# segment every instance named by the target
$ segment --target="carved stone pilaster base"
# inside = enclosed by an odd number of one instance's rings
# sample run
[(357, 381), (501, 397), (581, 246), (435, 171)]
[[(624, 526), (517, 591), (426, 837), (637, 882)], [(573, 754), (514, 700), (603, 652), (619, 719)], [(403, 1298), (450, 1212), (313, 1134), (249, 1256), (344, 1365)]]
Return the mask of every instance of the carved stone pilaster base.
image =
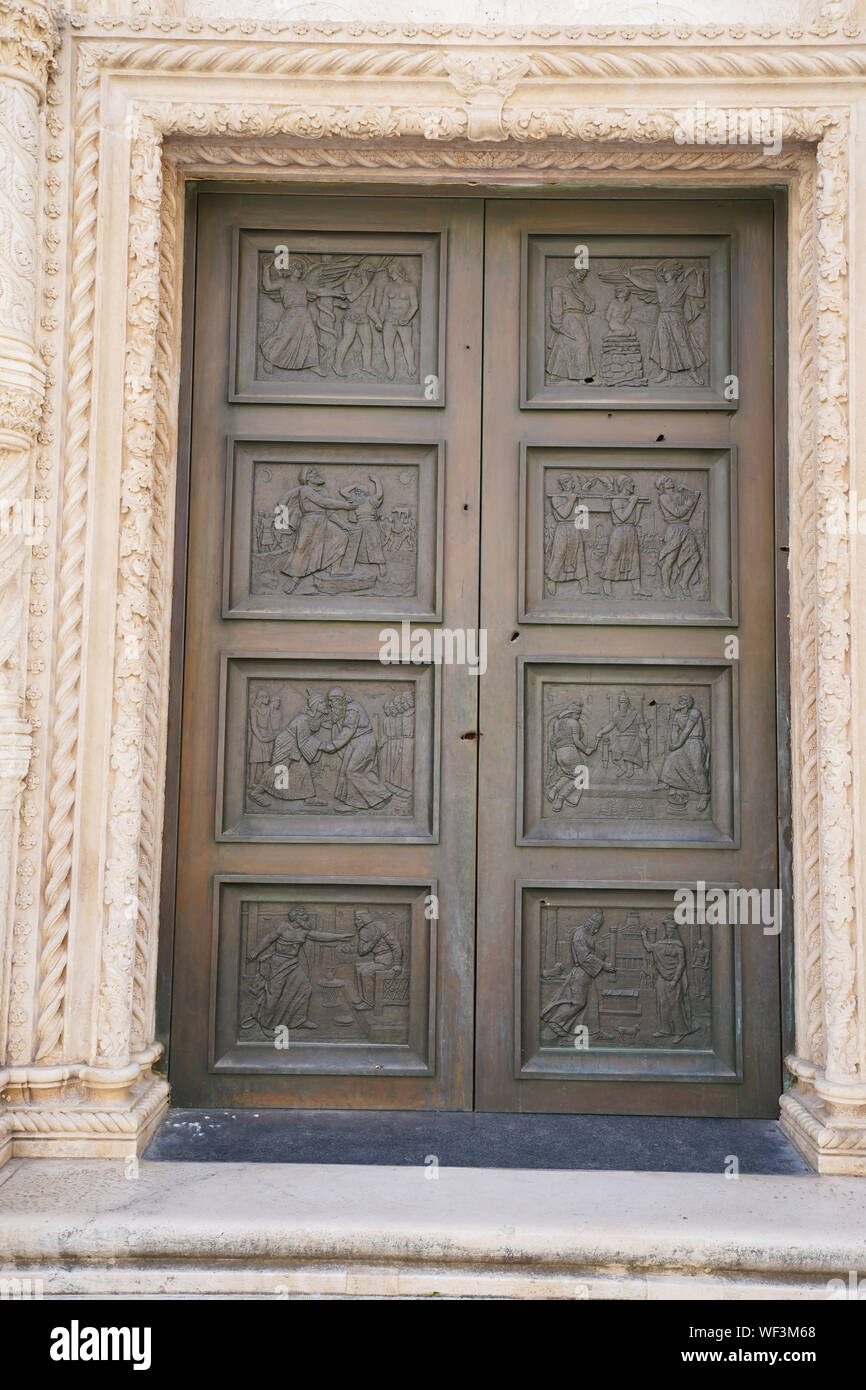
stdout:
[(168, 1108), (169, 1090), (167, 1080), (151, 1071), (149, 1063), (136, 1063), (122, 1074), (81, 1067), (30, 1067), (0, 1072), (5, 1107), (0, 1107), (0, 1166), (11, 1157), (120, 1158), (139, 1154), (146, 1146)]
[(810, 1064), (799, 1059), (789, 1057), (787, 1065), (797, 1078), (796, 1085), (781, 1098), (781, 1128), (820, 1175), (847, 1175), (866, 1176), (866, 1087), (850, 1088), (850, 1094), (844, 1094), (842, 1088), (828, 1086), (820, 1072)]

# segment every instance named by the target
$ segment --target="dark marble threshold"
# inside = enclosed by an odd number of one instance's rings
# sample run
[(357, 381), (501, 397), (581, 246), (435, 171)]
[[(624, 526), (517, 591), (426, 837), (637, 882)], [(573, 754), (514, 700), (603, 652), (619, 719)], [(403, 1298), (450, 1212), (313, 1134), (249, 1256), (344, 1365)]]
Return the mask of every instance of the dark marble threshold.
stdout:
[(737, 1156), (740, 1174), (801, 1175), (813, 1172), (773, 1120), (461, 1113), (449, 1112), (171, 1109), (142, 1157), (149, 1161), (250, 1162), (300, 1164), (423, 1165), (430, 1155), (443, 1167), (724, 1173), (731, 1155)]

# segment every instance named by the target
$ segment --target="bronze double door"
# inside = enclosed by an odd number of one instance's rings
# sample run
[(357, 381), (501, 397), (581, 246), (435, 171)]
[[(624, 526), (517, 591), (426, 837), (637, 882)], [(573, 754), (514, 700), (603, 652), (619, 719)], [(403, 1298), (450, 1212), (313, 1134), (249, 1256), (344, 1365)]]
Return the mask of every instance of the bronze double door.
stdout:
[[(780, 1006), (778, 906), (774, 573), (773, 206), (762, 199), (503, 198), (257, 193), (211, 187), (197, 196), (188, 327), (189, 465), (184, 594), (178, 596), (175, 705), (180, 721), (174, 902), (170, 1072), (176, 1104), (771, 1116), (780, 1090)], [(731, 921), (734, 890), (765, 890), (759, 921)]]

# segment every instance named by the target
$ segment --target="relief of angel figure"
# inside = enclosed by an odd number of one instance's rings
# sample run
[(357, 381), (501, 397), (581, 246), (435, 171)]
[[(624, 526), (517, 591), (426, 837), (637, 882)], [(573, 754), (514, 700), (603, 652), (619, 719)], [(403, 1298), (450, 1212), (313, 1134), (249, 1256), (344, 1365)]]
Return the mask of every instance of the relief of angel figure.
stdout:
[(319, 375), (325, 375), (320, 363), (319, 342), (310, 303), (320, 297), (331, 295), (333, 290), (314, 287), (308, 280), (308, 263), (301, 257), (291, 258), (287, 271), (277, 269), (274, 255), (264, 259), (262, 270), (262, 288), (265, 295), (281, 304), (281, 312), (277, 322), (259, 343), (266, 372), (272, 372), (275, 367), (286, 370), (311, 370)]
[(658, 368), (658, 375), (652, 380), (659, 382), (668, 380), (672, 374), (687, 371), (698, 385), (704, 384), (700, 370), (708, 359), (691, 331), (691, 326), (705, 308), (705, 288), (704, 273), (695, 266), (686, 267), (678, 260), (664, 260), (653, 266), (635, 266), (612, 273), (599, 273), (601, 279), (616, 286), (626, 285), (641, 301), (658, 307), (658, 316), (650, 356)]

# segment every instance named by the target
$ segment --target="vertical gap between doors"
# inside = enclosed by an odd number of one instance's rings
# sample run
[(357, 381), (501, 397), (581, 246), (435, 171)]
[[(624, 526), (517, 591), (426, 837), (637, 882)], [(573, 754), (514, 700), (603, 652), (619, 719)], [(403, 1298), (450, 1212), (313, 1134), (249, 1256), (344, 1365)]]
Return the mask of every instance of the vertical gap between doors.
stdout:
[[(479, 426), (478, 431), (479, 470), (478, 475), (478, 510), (477, 527), (478, 543), (477, 558), (478, 570), (476, 626), (480, 637), (483, 609), (482, 600), (483, 562), (484, 431), (486, 388), (486, 286), (487, 240), (486, 228), (488, 201), (484, 199), (482, 205), (482, 271), (480, 317), (480, 349), (481, 353)], [(473, 1012), (473, 1060), (472, 1109), (476, 1109), (477, 1087), (478, 987), (479, 855), (480, 770), (482, 717), (482, 681), (479, 673), (476, 700), (476, 736), (475, 831), (474, 841), (475, 853), (475, 888), (473, 906), (474, 951)]]

